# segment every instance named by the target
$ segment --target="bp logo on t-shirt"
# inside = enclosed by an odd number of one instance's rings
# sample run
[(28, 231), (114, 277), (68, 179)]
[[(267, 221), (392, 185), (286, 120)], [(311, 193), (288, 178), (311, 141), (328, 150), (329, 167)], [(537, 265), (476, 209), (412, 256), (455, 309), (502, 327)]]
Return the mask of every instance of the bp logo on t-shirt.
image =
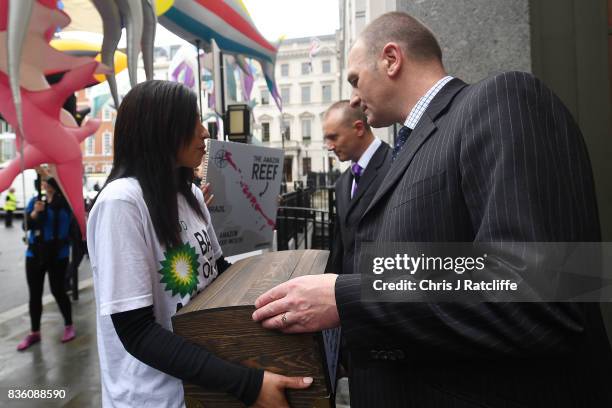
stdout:
[(160, 283), (166, 283), (165, 291), (172, 291), (172, 296), (179, 294), (183, 296), (190, 294), (196, 291), (198, 283), (198, 269), (200, 265), (198, 259), (195, 248), (187, 243), (170, 249), (164, 253), (165, 259), (161, 261), (162, 269), (158, 271), (162, 276)]

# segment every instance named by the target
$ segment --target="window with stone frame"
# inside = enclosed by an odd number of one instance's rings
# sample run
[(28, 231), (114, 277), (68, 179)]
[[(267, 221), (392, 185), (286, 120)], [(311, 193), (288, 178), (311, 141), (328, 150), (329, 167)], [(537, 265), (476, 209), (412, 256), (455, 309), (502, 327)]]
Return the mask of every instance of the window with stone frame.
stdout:
[(269, 142), (270, 140), (270, 123), (268, 122), (264, 122), (261, 124), (262, 128), (262, 142)]
[(302, 159), (303, 173), (304, 175), (308, 175), (311, 171), (311, 163), (312, 161), (310, 157), (305, 157), (303, 158)]
[(302, 120), (301, 118), (302, 139), (305, 142), (310, 142), (311, 140), (311, 136), (312, 120), (309, 118), (303, 118)]
[(288, 63), (284, 63), (282, 64), (281, 65), (281, 77), (288, 77), (289, 75), (289, 65)]
[(301, 103), (304, 104), (309, 104), (311, 101), (311, 86), (309, 85), (303, 85), (301, 88)]
[(87, 137), (85, 143), (85, 156), (93, 156), (95, 153), (95, 135), (90, 135), (92, 136)]
[(322, 102), (325, 103), (330, 103), (332, 100), (332, 89), (331, 84), (326, 84), (322, 85)]
[(322, 73), (330, 73), (331, 71), (331, 61), (329, 60), (323, 60), (322, 63)]
[(103, 155), (108, 156), (112, 155), (113, 153), (112, 142), (113, 136), (111, 132), (107, 131), (106, 130), (103, 134)]
[(281, 89), (281, 97), (283, 105), (288, 105), (291, 103), (290, 96), (290, 88), (288, 87), (284, 87), (282, 88)]
[(284, 140), (291, 140), (291, 123), (289, 120), (285, 119), (282, 122), (282, 131), (284, 138)]

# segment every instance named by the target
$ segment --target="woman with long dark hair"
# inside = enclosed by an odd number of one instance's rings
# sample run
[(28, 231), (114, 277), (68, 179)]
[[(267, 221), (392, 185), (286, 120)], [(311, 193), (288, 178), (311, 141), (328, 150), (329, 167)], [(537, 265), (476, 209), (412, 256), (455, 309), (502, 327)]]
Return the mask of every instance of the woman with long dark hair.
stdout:
[(227, 362), (172, 332), (171, 317), (194, 296), (217, 277), (228, 264), (224, 261), (201, 191), (192, 184), (193, 168), (199, 165), (205, 152), (204, 141), (209, 135), (200, 122), (195, 94), (183, 85), (166, 81), (147, 81), (136, 86), (126, 95), (118, 110), (114, 138), (114, 163), (107, 182), (98, 196), (89, 216), (87, 241), (93, 270), (98, 318), (97, 322), (103, 406), (108, 407), (150, 406), (155, 407), (184, 407), (184, 395), (181, 380), (232, 394), (247, 405), (277, 407), (287, 405), (284, 388), (305, 388), (312, 382), (311, 378), (291, 378)]
[(31, 332), (17, 345), (17, 350), (23, 351), (41, 340), (40, 325), (43, 307), (42, 302), (45, 275), (48, 273), (51, 291), (63, 316), (65, 327), (61, 342), (67, 342), (75, 338), (75, 332), (72, 319), (71, 303), (66, 293), (64, 282), (68, 262), (69, 248), (68, 236), (71, 218), (71, 210), (57, 182), (52, 177), (42, 182), (42, 189), (46, 192), (44, 201), (36, 197), (32, 198), (25, 210), (29, 232), (28, 243), (26, 254), (26, 274), (29, 292), (29, 309), (31, 324)]

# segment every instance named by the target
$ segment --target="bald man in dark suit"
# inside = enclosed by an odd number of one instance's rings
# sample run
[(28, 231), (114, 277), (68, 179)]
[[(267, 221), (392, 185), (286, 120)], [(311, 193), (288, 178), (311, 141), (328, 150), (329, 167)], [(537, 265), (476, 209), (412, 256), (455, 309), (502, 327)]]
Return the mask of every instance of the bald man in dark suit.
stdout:
[(325, 271), (338, 274), (352, 273), (353, 269), (355, 238), (355, 230), (361, 217), (387, 172), (391, 161), (391, 150), (388, 144), (375, 137), (367, 123), (367, 118), (360, 109), (352, 108), (347, 99), (332, 104), (324, 114), (323, 123), (324, 140), (329, 151), (333, 151), (341, 162), (350, 161), (351, 165), (338, 179), (335, 187), (336, 209), (335, 227), (331, 253)]

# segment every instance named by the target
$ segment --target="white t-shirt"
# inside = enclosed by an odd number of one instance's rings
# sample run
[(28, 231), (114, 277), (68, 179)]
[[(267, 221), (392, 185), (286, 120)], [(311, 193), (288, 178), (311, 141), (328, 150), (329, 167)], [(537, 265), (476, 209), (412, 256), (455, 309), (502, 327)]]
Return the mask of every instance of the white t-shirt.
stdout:
[(102, 401), (104, 407), (184, 407), (184, 394), (181, 381), (141, 362), (127, 352), (117, 336), (110, 315), (153, 305), (156, 322), (166, 329), (172, 330), (171, 318), (177, 311), (177, 307), (187, 304), (191, 298), (214, 280), (217, 275), (215, 262), (222, 254), (205, 205), (202, 192), (194, 185), (192, 189), (203, 211), (207, 222), (202, 221), (190, 207), (182, 195), (178, 195), (179, 228), (183, 245), (168, 250), (157, 240), (153, 224), (138, 181), (133, 178), (122, 178), (109, 183), (100, 194), (89, 216), (87, 228), (87, 241), (93, 273), (97, 315), (97, 335), (102, 387)]

